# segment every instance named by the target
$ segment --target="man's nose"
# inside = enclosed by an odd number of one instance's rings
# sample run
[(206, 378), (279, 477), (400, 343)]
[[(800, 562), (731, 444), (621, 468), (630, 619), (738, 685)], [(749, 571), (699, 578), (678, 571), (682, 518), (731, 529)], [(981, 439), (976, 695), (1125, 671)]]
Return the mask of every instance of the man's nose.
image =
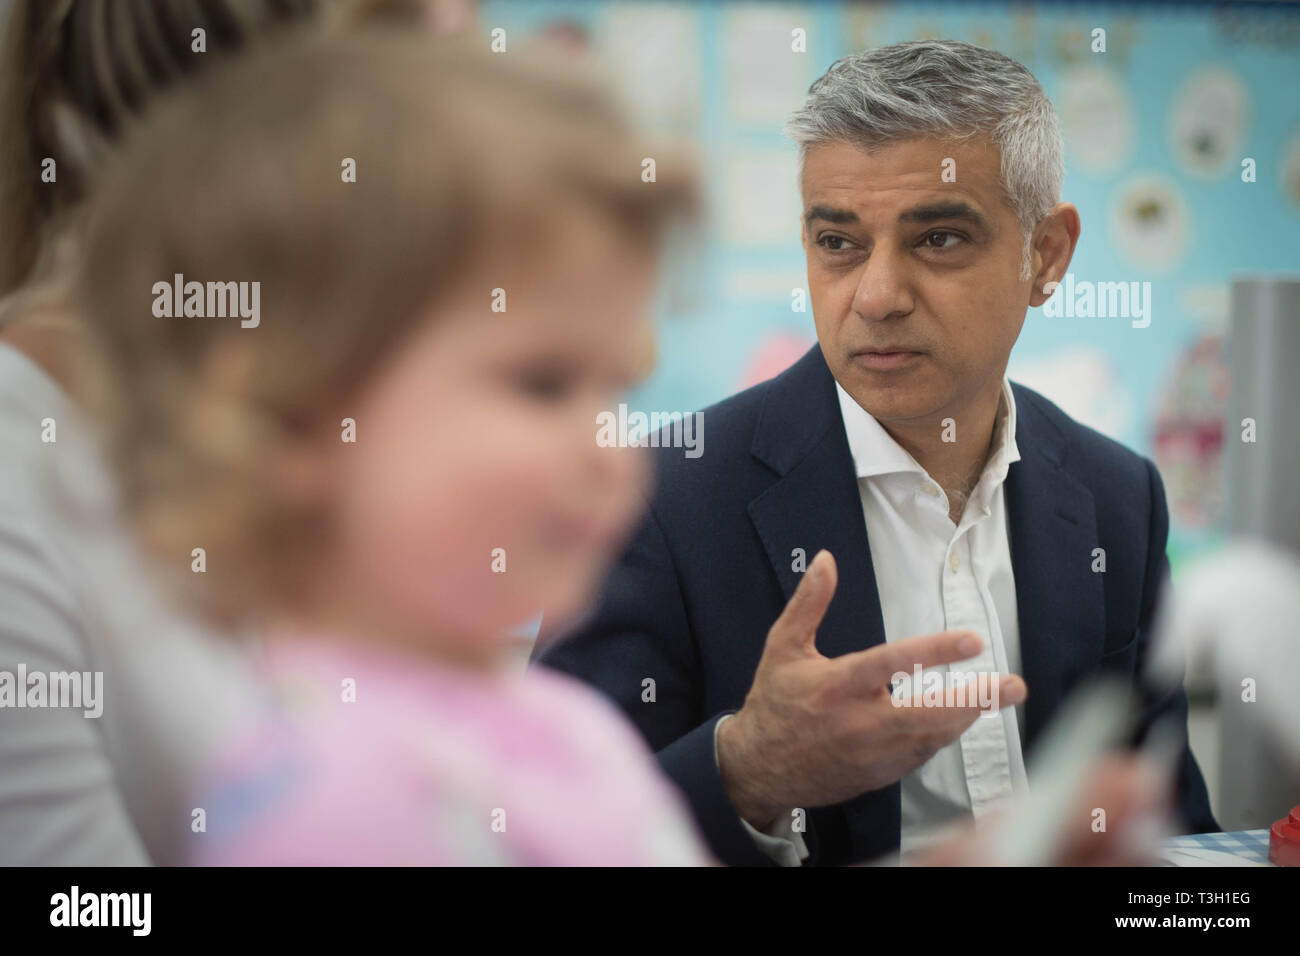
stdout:
[(911, 313), (914, 304), (910, 283), (909, 264), (904, 254), (879, 243), (872, 250), (860, 273), (853, 301), (853, 310), (867, 322), (881, 321)]

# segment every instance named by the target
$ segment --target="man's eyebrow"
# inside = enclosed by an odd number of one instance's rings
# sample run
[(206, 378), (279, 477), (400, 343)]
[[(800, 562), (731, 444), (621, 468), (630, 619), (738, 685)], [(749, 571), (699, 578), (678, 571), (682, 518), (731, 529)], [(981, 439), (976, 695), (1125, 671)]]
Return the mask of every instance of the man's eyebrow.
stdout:
[(943, 202), (915, 207), (900, 214), (899, 222), (924, 223), (940, 220), (954, 219), (967, 221), (980, 226), (987, 226), (987, 219), (977, 210), (965, 202)]
[(858, 222), (858, 217), (856, 213), (850, 210), (818, 204), (810, 207), (805, 214), (805, 223), (810, 224), (815, 219), (821, 219), (836, 224), (846, 224)]
[[(972, 206), (964, 202), (942, 202), (915, 207), (899, 214), (899, 222), (924, 223), (940, 220), (964, 220), (981, 227), (988, 227), (988, 222), (985, 216)], [(850, 224), (859, 222), (859, 217), (854, 211), (821, 204), (810, 206), (804, 217), (806, 225), (816, 219), (820, 219), (835, 224)]]

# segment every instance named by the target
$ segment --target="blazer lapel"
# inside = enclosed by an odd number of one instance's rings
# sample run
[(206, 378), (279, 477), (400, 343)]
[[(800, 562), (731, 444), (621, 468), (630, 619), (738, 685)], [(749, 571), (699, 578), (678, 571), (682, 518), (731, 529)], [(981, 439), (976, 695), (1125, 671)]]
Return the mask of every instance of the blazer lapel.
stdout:
[(824, 656), (833, 657), (884, 642), (884, 627), (856, 477), (839, 409), (833, 378), (817, 345), (797, 363), (771, 384), (756, 431), (752, 453), (781, 477), (750, 503), (748, 510), (787, 601), (793, 593), (803, 573), (796, 569), (797, 548), (802, 550), (804, 568), (819, 549), (829, 550), (837, 561), (838, 587), (818, 634), (817, 647)]
[[(838, 589), (816, 638), (819, 651), (830, 658), (884, 643), (884, 625), (858, 488), (832, 377), (817, 346), (770, 385), (756, 430), (752, 453), (779, 477), (748, 505), (749, 514), (787, 601), (801, 580), (795, 565), (795, 549), (802, 549), (805, 563), (822, 547), (833, 552), (839, 571)], [(1025, 704), (1027, 749), (1067, 690), (1070, 677), (1096, 659), (1105, 643), (1104, 589), (1101, 574), (1092, 572), (1093, 549), (1099, 546), (1092, 493), (1062, 467), (1067, 448), (1065, 440), (1020, 386), (1014, 385), (1017, 401), (1017, 443), (1023, 455), (1009, 470), (1005, 491), (1017, 599), (1022, 671), (1031, 692)], [(868, 858), (897, 845), (899, 829), (898, 786), (862, 795), (845, 805), (857, 858)]]
[[(802, 573), (793, 569), (795, 548), (802, 549), (807, 563), (819, 549), (828, 549), (837, 560), (838, 586), (815, 641), (819, 652), (830, 658), (884, 643), (884, 626), (856, 475), (840, 411), (834, 380), (817, 345), (797, 363), (773, 383), (767, 394), (752, 448), (753, 455), (778, 474), (779, 479), (750, 503), (748, 511), (787, 601), (797, 586)], [(898, 783), (860, 795), (840, 806), (813, 809), (814, 831), (838, 818), (848, 827), (849, 845), (843, 860), (819, 853), (822, 862), (848, 862), (874, 859), (898, 847), (901, 830), (901, 789)]]
[(1070, 686), (1070, 677), (1099, 657), (1105, 641), (1104, 585), (1101, 572), (1093, 572), (1094, 549), (1099, 547), (1094, 498), (1089, 490), (1062, 467), (1067, 448), (1063, 435), (1042, 414), (1023, 388), (1013, 384), (1017, 403), (1017, 442), (1023, 458), (1010, 466), (1005, 488), (1017, 602), (1022, 671), (1030, 692), (1025, 703), (1025, 742), (1027, 751)]

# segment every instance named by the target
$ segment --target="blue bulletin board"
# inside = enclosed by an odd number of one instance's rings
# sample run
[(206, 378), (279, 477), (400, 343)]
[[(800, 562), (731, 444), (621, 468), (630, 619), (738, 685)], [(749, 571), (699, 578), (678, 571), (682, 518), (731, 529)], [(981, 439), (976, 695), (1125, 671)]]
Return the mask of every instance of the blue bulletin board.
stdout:
[[(1070, 272), (1080, 281), (1151, 283), (1148, 317), (1080, 319), (1033, 308), (1011, 359), (1010, 377), (1046, 394), (1077, 419), (1156, 459), (1166, 483), (1172, 519), (1170, 554), (1174, 562), (1217, 541), (1223, 507), (1219, 458), (1228, 385), (1223, 346), (1230, 276), (1300, 272), (1300, 10), (1268, 6), (945, 3), (577, 3), (495, 0), (482, 6), (481, 24), (520, 36), (545, 30), (600, 63), (646, 129), (687, 141), (702, 161), (708, 206), (701, 244), (661, 309), (656, 372), (628, 401), (640, 409), (695, 410), (779, 371), (815, 341), (811, 313), (792, 310), (792, 291), (805, 285), (794, 148), (781, 134), (782, 123), (816, 77), (845, 53), (904, 40), (945, 37), (995, 48), (1027, 65), (1055, 103), (1065, 131), (1067, 173), (1063, 198), (1079, 207), (1084, 228)], [(804, 30), (806, 52), (792, 53), (792, 30)]]

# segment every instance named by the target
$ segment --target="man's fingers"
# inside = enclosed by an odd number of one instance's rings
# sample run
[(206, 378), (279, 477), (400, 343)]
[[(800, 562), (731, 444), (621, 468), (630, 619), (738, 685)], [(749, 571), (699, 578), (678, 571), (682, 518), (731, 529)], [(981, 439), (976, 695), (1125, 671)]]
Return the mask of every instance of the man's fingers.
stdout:
[(822, 550), (815, 555), (804, 574), (803, 578), (781, 614), (770, 630), (767, 640), (768, 648), (784, 651), (789, 650), (805, 651), (815, 649), (815, 634), (834, 594), (837, 584), (837, 571), (834, 559), (830, 552)]
[(999, 709), (1009, 706), (1014, 706), (1024, 702), (1028, 695), (1027, 683), (1017, 675), (1006, 675), (1001, 678), (998, 699), (995, 706)]
[(895, 675), (900, 673), (912, 676), (916, 664), (924, 668), (969, 659), (979, 652), (984, 643), (978, 635), (968, 630), (952, 630), (929, 635), (916, 636), (845, 655), (839, 659), (852, 672), (855, 685), (872, 692), (891, 683)]
[[(927, 690), (924, 681), (920, 687), (908, 688), (892, 698), (891, 702), (906, 715), (907, 732), (924, 734), (945, 745), (955, 740), (980, 717), (1023, 702), (1027, 689), (1023, 680), (1015, 675), (1000, 676), (992, 673), (979, 673), (963, 687), (945, 686), (941, 694), (935, 689)], [(943, 676), (935, 674), (935, 681)]]
[(1001, 675), (991, 672), (982, 672), (968, 675), (964, 684), (953, 681), (950, 675), (936, 675), (935, 679), (944, 681), (943, 706), (949, 709), (964, 710), (982, 713), (994, 713), (1008, 706), (1019, 704), (1025, 699), (1027, 688), (1022, 678), (1016, 675)]

